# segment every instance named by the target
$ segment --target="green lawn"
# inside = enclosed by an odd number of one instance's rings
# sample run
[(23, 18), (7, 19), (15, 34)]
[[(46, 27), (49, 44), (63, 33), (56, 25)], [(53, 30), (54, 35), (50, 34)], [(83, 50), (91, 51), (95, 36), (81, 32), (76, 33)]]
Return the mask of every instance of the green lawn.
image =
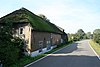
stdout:
[(96, 52), (100, 57), (100, 45), (95, 42), (92, 40), (90, 40), (90, 44), (92, 47)]

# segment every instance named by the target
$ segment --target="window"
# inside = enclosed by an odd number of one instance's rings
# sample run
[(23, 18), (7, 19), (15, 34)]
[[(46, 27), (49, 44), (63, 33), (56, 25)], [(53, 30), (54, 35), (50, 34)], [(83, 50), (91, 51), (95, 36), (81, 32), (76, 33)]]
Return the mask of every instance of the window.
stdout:
[(21, 28), (23, 27), (19, 28), (19, 32), (20, 36), (22, 34), (24, 34), (23, 28)]

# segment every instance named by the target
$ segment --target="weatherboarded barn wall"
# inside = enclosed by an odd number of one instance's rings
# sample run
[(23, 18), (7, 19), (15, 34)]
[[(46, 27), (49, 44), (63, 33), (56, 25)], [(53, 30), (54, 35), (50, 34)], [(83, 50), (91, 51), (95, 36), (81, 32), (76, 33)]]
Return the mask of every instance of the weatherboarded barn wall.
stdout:
[(31, 41), (32, 51), (33, 51), (43, 48), (47, 48), (48, 49), (52, 46), (54, 46), (60, 44), (61, 36), (62, 35), (56, 34), (55, 34), (47, 32), (42, 32), (32, 31), (32, 36), (31, 34), (32, 40)]
[(39, 48), (43, 48), (47, 47), (47, 41), (50, 41), (50, 33), (44, 32), (40, 32), (32, 31), (32, 35), (31, 36), (32, 40), (31, 41), (32, 51), (38, 50)]

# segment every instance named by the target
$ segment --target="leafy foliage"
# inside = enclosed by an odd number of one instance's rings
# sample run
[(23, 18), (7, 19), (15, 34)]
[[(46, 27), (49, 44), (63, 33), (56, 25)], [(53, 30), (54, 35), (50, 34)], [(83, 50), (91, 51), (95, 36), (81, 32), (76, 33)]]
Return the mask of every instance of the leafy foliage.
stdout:
[(79, 29), (76, 34), (78, 35), (78, 39), (83, 39), (87, 36), (85, 36), (85, 32), (81, 29)]
[(78, 33), (72, 34), (68, 34), (68, 40), (71, 41), (78, 41), (83, 39), (87, 39), (87, 37), (85, 33), (82, 29), (80, 29), (76, 32)]
[[(20, 57), (23, 54), (21, 53), (21, 49), (20, 49), (23, 46), (21, 45), (21, 40), (17, 38), (17, 39), (12, 36), (12, 23), (11, 24), (9, 20), (5, 21), (5, 23), (3, 24), (3, 26), (0, 27), (0, 60), (1, 62), (5, 67), (9, 67), (9, 65), (10, 65), (16, 62)], [(19, 48), (20, 47), (20, 48)]]
[(93, 33), (93, 40), (98, 43), (100, 44), (100, 29), (95, 29)]
[(90, 39), (92, 35), (91, 32), (87, 32), (86, 35), (88, 39)]

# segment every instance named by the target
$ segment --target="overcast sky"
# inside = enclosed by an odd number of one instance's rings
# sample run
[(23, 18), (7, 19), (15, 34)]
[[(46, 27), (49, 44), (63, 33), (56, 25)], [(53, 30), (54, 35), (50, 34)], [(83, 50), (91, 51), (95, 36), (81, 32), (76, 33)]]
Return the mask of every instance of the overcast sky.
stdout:
[(73, 33), (77, 32), (78, 29), (82, 29), (86, 32), (94, 32), (92, 31), (98, 28), (100, 29), (100, 0), (0, 0), (0, 17), (1, 17), (7, 14), (11, 13), (11, 12), (21, 8), (22, 7), (24, 7), (36, 14), (44, 14), (50, 21), (58, 26), (63, 27), (61, 28), (65, 29), (65, 32), (68, 33)]

